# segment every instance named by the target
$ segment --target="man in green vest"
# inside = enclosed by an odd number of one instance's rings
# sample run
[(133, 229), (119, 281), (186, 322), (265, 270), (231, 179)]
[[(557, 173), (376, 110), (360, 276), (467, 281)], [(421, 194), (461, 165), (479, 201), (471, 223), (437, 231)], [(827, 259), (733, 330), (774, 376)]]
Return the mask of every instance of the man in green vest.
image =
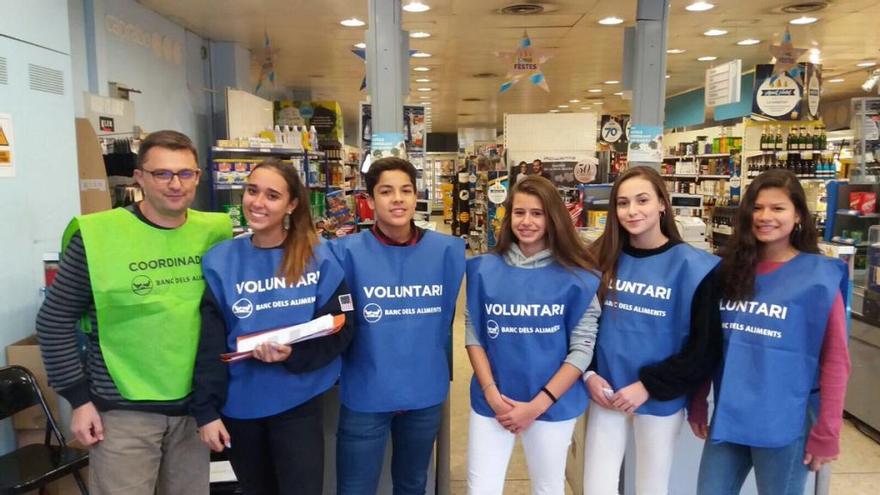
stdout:
[[(204, 285), (201, 273), (201, 256), (213, 245), (231, 236), (231, 223), (227, 215), (190, 210), (200, 175), (197, 152), (190, 139), (177, 131), (159, 131), (149, 135), (141, 144), (133, 176), (143, 191), (144, 199), (130, 206), (73, 218), (65, 233), (60, 268), (37, 317), (37, 332), (50, 384), (73, 405), (71, 428), (78, 441), (90, 448), (90, 490), (92, 494), (154, 495), (159, 494), (208, 495), (209, 451), (199, 439), (194, 419), (187, 412), (200, 324), (199, 307)], [(79, 328), (84, 331), (87, 351), (85, 362), (80, 357)]]

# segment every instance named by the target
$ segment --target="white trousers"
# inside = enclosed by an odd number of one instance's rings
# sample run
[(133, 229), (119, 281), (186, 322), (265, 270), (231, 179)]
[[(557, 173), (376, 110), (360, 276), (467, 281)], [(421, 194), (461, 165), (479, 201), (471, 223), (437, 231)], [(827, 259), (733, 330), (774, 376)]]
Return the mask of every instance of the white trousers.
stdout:
[[(468, 494), (473, 495), (500, 495), (503, 491), (508, 464), (514, 447), (516, 435), (504, 429), (496, 419), (479, 415), (472, 410), (470, 415), (468, 443)], [(563, 495), (565, 488), (565, 468), (568, 448), (570, 444), (576, 419), (555, 422), (545, 421), (536, 421), (520, 434), (526, 459), (533, 495)]]
[(670, 416), (633, 415), (629, 416), (614, 409), (606, 409), (593, 402), (590, 405), (586, 432), (584, 462), (584, 493), (591, 495), (618, 495), (619, 475), (627, 444), (628, 431), (632, 427), (636, 449), (636, 495), (667, 495), (675, 445), (684, 419), (684, 410)]

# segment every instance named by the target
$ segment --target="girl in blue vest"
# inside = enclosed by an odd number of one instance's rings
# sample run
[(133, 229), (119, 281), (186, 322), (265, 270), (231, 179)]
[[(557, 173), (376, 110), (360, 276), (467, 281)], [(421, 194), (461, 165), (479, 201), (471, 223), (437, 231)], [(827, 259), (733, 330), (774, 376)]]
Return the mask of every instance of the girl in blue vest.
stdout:
[(261, 163), (250, 173), (243, 197), (243, 212), (253, 233), (216, 245), (202, 259), (206, 287), (202, 305), (202, 331), (194, 375), (192, 413), (200, 427), (201, 439), (217, 453), (227, 448), (231, 464), (245, 494), (322, 494), (323, 456), (322, 394), (336, 383), (340, 372), (340, 355), (352, 339), (352, 327), (347, 323), (337, 333), (292, 345), (265, 342), (255, 349), (253, 359), (223, 365), (218, 355), (236, 350), (236, 339), (249, 334), (306, 322), (326, 314), (336, 315), (351, 310), (351, 298), (341, 268), (324, 244), (318, 242), (308, 207), (306, 191), (294, 166), (274, 160)]
[[(705, 495), (738, 494), (749, 471), (754, 468), (758, 492), (763, 495), (802, 495), (808, 470), (816, 470), (837, 457), (843, 405), (849, 371), (845, 302), (848, 280), (847, 267), (842, 261), (819, 254), (816, 233), (801, 185), (791, 171), (771, 170), (760, 175), (750, 184), (737, 213), (735, 232), (724, 252), (721, 267), (723, 298), (720, 306), (723, 329), (723, 360), (715, 381), (715, 410), (701, 462), (697, 493)], [(706, 421), (695, 418), (693, 406), (690, 420), (695, 434), (706, 439)], [(706, 410), (704, 392), (699, 409)]]
[(655, 170), (645, 167), (634, 167), (621, 174), (612, 187), (608, 215), (603, 235), (590, 247), (599, 261), (602, 276), (600, 294), (603, 304), (594, 363), (585, 378), (593, 404), (589, 411), (585, 447), (584, 491), (592, 495), (618, 494), (619, 474), (629, 430), (633, 431), (636, 447), (636, 494), (667, 494), (675, 444), (683, 421), (687, 393), (706, 380), (714, 369), (720, 356), (719, 294), (715, 269), (719, 258), (685, 244), (677, 231), (665, 183)]
[(471, 495), (502, 494), (507, 466), (517, 434), (522, 437), (533, 494), (563, 494), (565, 485), (565, 462), (575, 422), (587, 406), (587, 391), (580, 378), (592, 359), (600, 306), (596, 296), (599, 280), (594, 271), (596, 264), (581, 242), (555, 186), (542, 176), (529, 176), (513, 186), (495, 252), (469, 260), (467, 267), (467, 351), (475, 373), (471, 383), (471, 411), (468, 442), (468, 490)]

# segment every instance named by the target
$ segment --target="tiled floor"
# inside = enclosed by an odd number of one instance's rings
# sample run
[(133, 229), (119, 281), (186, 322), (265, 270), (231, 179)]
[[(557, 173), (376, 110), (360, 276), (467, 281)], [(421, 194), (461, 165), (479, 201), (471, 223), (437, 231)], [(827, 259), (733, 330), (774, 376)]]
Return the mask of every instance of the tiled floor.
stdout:
[[(469, 410), (469, 385), (472, 372), (464, 346), (464, 289), (459, 293), (459, 299), (454, 328), (453, 379), (451, 394), (451, 434), (452, 438), (451, 455), (451, 494), (456, 495), (466, 495), (466, 484), (467, 431)], [(835, 495), (880, 495), (880, 444), (860, 432), (850, 422), (845, 422), (842, 434), (840, 459), (833, 464), (830, 494)], [(518, 441), (508, 469), (504, 495), (526, 495), (530, 493), (526, 464)]]

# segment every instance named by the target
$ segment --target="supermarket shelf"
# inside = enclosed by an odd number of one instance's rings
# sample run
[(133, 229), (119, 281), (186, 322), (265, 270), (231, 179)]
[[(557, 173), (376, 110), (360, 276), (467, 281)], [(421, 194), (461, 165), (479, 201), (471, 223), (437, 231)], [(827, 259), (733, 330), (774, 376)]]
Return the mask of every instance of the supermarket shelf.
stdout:
[(842, 209), (836, 211), (836, 214), (846, 216), (859, 218), (874, 219), (880, 218), (880, 214), (876, 213), (870, 214), (861, 214), (854, 210), (848, 210)]
[(686, 179), (730, 179), (730, 175), (722, 175), (700, 174), (662, 174), (661, 177), (666, 178), (679, 179), (677, 178)]
[(675, 156), (671, 156), (673, 155), (663, 157), (663, 160), (693, 161), (694, 159), (709, 158), (722, 158), (731, 156), (729, 153), (719, 153), (717, 154), (699, 154), (693, 155)]
[[(254, 154), (277, 155), (295, 155), (304, 156), (306, 153), (302, 151), (292, 149), (282, 148), (231, 148), (215, 146), (211, 148), (212, 152), (219, 153), (241, 153)], [(322, 152), (308, 152), (309, 158), (324, 158), (324, 153)]]

